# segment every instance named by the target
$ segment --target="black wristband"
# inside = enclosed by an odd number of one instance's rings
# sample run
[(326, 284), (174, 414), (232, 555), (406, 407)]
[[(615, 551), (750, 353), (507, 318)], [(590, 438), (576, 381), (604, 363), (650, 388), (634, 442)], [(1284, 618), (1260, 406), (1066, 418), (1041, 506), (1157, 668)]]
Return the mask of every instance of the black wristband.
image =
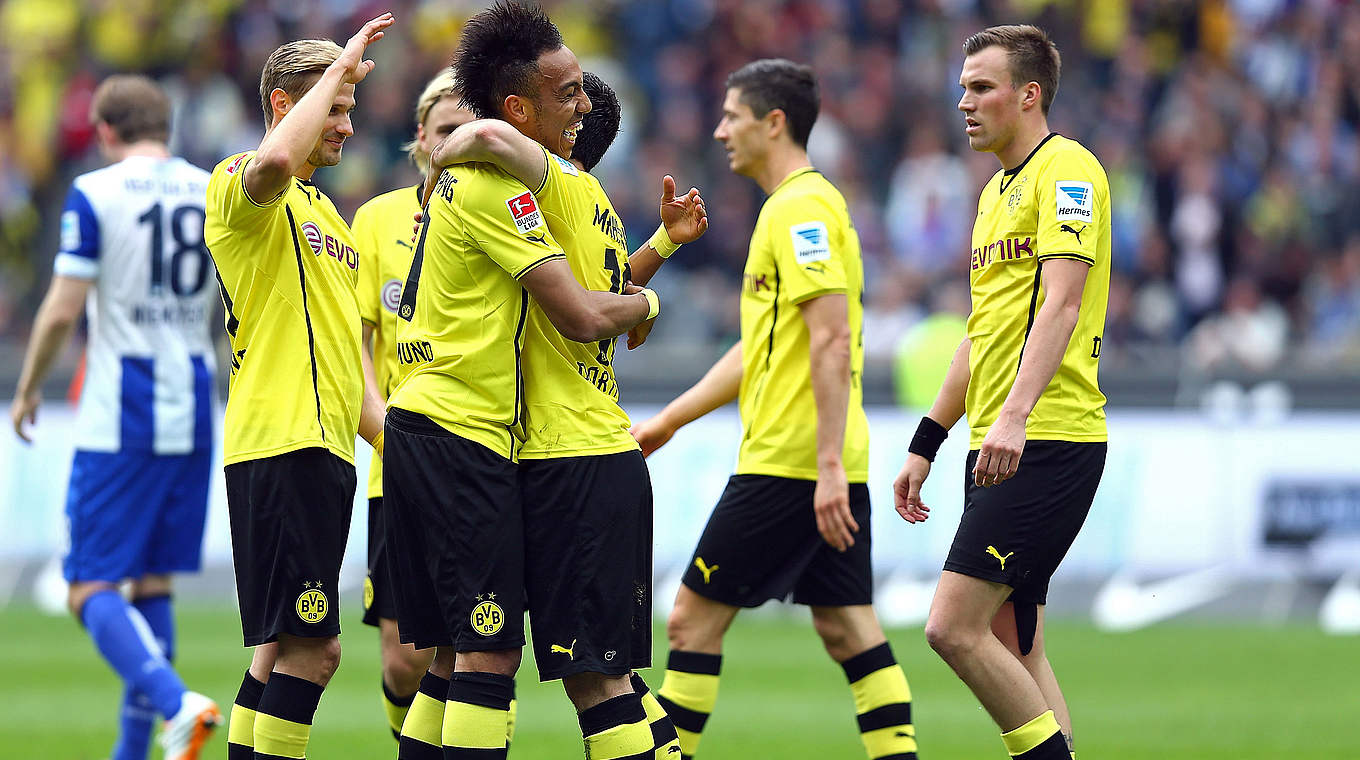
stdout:
[(933, 463), (943, 441), (947, 438), (948, 430), (928, 416), (924, 416), (921, 421), (908, 447), (908, 452), (921, 456)]

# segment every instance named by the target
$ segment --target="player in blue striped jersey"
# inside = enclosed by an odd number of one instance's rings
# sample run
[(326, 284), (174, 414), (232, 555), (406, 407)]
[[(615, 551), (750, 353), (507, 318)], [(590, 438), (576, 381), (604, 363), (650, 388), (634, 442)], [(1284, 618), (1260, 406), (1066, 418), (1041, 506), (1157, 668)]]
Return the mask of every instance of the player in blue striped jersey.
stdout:
[[(187, 689), (171, 665), (174, 638), (170, 573), (199, 570), (211, 470), (214, 359), (210, 323), (218, 293), (203, 233), (208, 173), (168, 153), (170, 101), (153, 81), (139, 76), (113, 76), (103, 82), (94, 95), (92, 115), (102, 152), (113, 164), (76, 178), (66, 200), (52, 284), (39, 310), (11, 411), (15, 432), (26, 441), (41, 400), (41, 385), (85, 309), (89, 324), (85, 378), (76, 422), (75, 451), (67, 499), (70, 545), (64, 564), (70, 612), (85, 625), (101, 654), (125, 682), (121, 729), (113, 760), (144, 760), (155, 715), (166, 717), (162, 740), (167, 760), (195, 759), (222, 715), (211, 699)], [(119, 583), (131, 580), (131, 602), (119, 592)]]

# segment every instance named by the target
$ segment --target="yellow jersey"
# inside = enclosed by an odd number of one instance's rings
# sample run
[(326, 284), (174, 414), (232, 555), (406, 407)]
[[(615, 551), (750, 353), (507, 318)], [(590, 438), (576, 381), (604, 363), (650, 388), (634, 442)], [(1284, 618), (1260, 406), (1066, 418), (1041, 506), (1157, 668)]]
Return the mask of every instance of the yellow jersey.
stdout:
[[(358, 208), (355, 214), (352, 228), (357, 247), (364, 253), (364, 264), (359, 273), (358, 303), (361, 320), (374, 328), (372, 352), (376, 381), (384, 398), (390, 396), (400, 377), (395, 347), (397, 314), (403, 284), (409, 271), (414, 252), (412, 233), (414, 216), (420, 209), (421, 185), (394, 190), (375, 197)], [(382, 494), (382, 459), (375, 453), (371, 456), (366, 498), (380, 498)]]
[(1105, 171), (1095, 156), (1077, 142), (1051, 133), (1019, 167), (999, 172), (983, 187), (973, 232), (970, 271), (972, 310), (965, 329), (971, 342), (966, 406), (972, 448), (978, 448), (996, 419), (1017, 375), (1022, 353), (1036, 314), (1046, 299), (1041, 276), (1042, 261), (1059, 258), (1080, 261), (1090, 266), (1082, 295), (1078, 320), (1058, 370), (1028, 417), (1026, 439), (1095, 442), (1106, 441), (1105, 398), (1096, 382), (1101, 338), (1107, 306), (1111, 260), (1111, 231), (1109, 190)]
[(743, 372), (738, 396), (743, 433), (736, 473), (765, 475), (808, 480), (817, 480), (817, 410), (812, 388), (809, 332), (798, 305), (822, 295), (845, 294), (851, 335), (850, 384), (842, 462), (850, 483), (866, 483), (868, 472), (868, 424), (862, 403), (863, 325), (863, 270), (859, 241), (842, 194), (823, 176), (810, 167), (795, 171), (782, 181), (765, 200), (753, 230), (744, 272), (740, 314)]
[(364, 385), (360, 356), (361, 327), (355, 295), (360, 262), (351, 231), (331, 201), (311, 183), (293, 177), (277, 199), (251, 199), (243, 183), (244, 171), (255, 154), (251, 151), (230, 156), (216, 166), (209, 181), (206, 204), (205, 240), (217, 269), (232, 353), (229, 392), (224, 425), (224, 464), (273, 456), (308, 447), (323, 447), (352, 464)]
[(517, 280), (542, 264), (566, 257), (549, 230), (533, 193), (512, 176), (489, 164), (464, 164), (443, 170), (430, 201), (398, 306), (396, 355), (402, 377), (387, 405), (422, 414), (458, 436), (480, 444), (509, 460), (516, 460), (523, 438), (523, 379), (521, 363), (530, 298)]
[[(563, 337), (536, 303), (531, 303), (524, 353), (524, 363), (527, 437), (520, 453), (522, 459), (539, 459), (612, 454), (639, 448), (629, 431), (630, 419), (618, 404), (618, 389), (612, 366), (615, 338), (582, 344)], [(631, 278), (624, 226), (596, 178), (545, 149), (548, 169), (542, 186), (536, 191), (550, 231), (565, 252), (576, 280), (586, 289), (619, 293)]]

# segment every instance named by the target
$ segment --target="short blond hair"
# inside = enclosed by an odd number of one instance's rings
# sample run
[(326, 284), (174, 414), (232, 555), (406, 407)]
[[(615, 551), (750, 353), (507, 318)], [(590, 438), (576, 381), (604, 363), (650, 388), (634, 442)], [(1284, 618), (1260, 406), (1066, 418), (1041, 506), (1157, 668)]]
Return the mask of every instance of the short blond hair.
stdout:
[[(415, 112), (415, 125), (423, 125), (431, 110), (439, 101), (446, 97), (461, 97), (455, 81), (454, 71), (450, 68), (445, 68), (427, 83), (417, 102)], [(418, 140), (413, 139), (403, 145), (403, 149), (418, 169), (424, 172), (429, 161), (429, 155), (421, 149)]]
[(91, 119), (108, 125), (122, 143), (133, 143), (144, 140), (167, 142), (169, 138), (171, 104), (164, 90), (152, 80), (142, 75), (114, 75), (103, 80), (94, 92), (90, 111)]
[(266, 61), (261, 74), (259, 90), (266, 130), (272, 125), (274, 115), (269, 95), (276, 89), (281, 89), (295, 100), (300, 99), (311, 88), (322, 73), (339, 58), (344, 49), (330, 39), (306, 39), (285, 43), (272, 52)]

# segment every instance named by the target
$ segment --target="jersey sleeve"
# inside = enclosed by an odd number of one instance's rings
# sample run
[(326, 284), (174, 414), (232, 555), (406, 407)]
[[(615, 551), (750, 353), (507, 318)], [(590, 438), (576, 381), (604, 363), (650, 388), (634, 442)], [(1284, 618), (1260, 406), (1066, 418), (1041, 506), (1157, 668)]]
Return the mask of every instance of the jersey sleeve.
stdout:
[(287, 194), (286, 190), (274, 199), (258, 200), (251, 197), (244, 184), (244, 175), (247, 167), (256, 154), (252, 151), (240, 154), (226, 160), (215, 169), (209, 184), (207, 201), (210, 214), (215, 214), (225, 226), (237, 232), (253, 230), (266, 224), (282, 213), (283, 199)]
[(365, 323), (376, 326), (380, 319), (381, 300), (379, 276), (380, 272), (376, 213), (374, 211), (375, 203), (371, 201), (362, 206), (356, 211), (351, 228), (359, 255), (358, 287), (357, 298), (360, 316)]
[(1096, 265), (1100, 249), (1098, 237), (1101, 227), (1109, 221), (1098, 218), (1103, 209), (1107, 209), (1108, 187), (1106, 176), (1098, 164), (1075, 154), (1059, 154), (1048, 165), (1038, 183), (1035, 196), (1038, 207), (1036, 246), (1038, 262), (1058, 258), (1077, 260), (1090, 265)]
[(592, 220), (581, 217), (593, 210), (593, 193), (583, 174), (575, 165), (543, 148), (546, 161), (546, 173), (540, 188), (534, 191), (543, 211), (565, 221), (569, 227), (591, 224)]
[(54, 275), (90, 280), (97, 278), (100, 265), (100, 231), (97, 217), (86, 195), (74, 185), (68, 193), (60, 220), (60, 231), (59, 250), (54, 262)]
[(519, 279), (532, 270), (551, 260), (565, 258), (564, 252), (549, 231), (535, 195), (524, 186), (506, 174), (498, 172), (483, 172), (469, 190), (461, 209), (463, 222), (466, 232), (492, 260), (514, 278)]
[(847, 292), (843, 244), (844, 234), (839, 221), (827, 206), (819, 201), (800, 198), (785, 202), (775, 209), (768, 229), (769, 241), (780, 279), (780, 286), (785, 289), (791, 302), (800, 303), (825, 294)]

